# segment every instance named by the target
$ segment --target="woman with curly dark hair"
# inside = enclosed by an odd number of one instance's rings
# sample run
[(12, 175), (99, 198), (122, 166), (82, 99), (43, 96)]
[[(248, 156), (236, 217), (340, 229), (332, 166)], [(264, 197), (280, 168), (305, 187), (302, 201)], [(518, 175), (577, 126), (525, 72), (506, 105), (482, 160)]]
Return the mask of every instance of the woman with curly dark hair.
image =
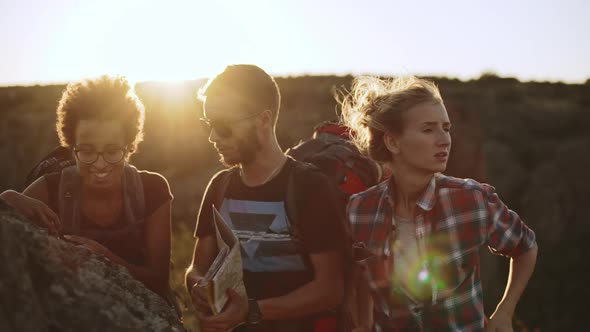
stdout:
[(132, 275), (158, 294), (167, 296), (169, 288), (171, 194), (166, 179), (159, 174), (138, 170), (129, 163), (129, 158), (136, 150), (143, 137), (144, 107), (126, 79), (119, 77), (103, 77), (69, 84), (62, 96), (57, 109), (57, 130), (61, 146), (71, 151), (76, 164), (55, 172), (41, 176), (21, 193), (9, 190), (0, 194), (2, 198), (34, 222), (49, 229), (51, 233), (63, 234), (65, 239), (86, 246), (96, 253), (126, 267)]

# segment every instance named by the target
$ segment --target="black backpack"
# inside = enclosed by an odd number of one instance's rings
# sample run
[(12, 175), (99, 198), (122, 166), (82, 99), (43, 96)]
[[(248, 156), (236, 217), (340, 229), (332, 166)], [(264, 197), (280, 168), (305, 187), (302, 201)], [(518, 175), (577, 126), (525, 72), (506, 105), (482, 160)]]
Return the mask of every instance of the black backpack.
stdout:
[(346, 201), (353, 194), (363, 191), (377, 184), (380, 178), (380, 168), (374, 161), (362, 155), (358, 149), (350, 140), (350, 131), (347, 127), (331, 122), (325, 122), (315, 128), (313, 136), (309, 139), (301, 142), (297, 145), (289, 149), (286, 153), (296, 160), (312, 164), (321, 170), (341, 191)]
[(49, 173), (58, 172), (65, 168), (76, 164), (71, 150), (67, 148), (62, 146), (58, 146), (47, 155), (43, 158), (31, 169), (26, 178), (24, 186), (25, 188), (27, 187), (40, 177), (44, 175)]

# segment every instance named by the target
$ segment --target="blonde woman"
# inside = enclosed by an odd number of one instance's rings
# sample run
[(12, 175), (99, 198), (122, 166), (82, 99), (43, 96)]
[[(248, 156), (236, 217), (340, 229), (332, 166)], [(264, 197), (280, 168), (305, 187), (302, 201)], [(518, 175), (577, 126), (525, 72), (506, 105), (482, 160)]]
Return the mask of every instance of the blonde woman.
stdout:
[[(468, 179), (460, 179), (444, 175), (451, 147), (451, 123), (439, 91), (432, 82), (414, 77), (405, 77), (392, 80), (383, 80), (372, 77), (361, 77), (356, 79), (351, 92), (342, 101), (342, 121), (356, 132), (355, 141), (358, 147), (376, 161), (386, 165), (392, 170), (392, 175), (388, 180), (350, 198), (347, 213), (357, 245), (364, 245), (376, 256), (363, 262), (371, 296), (357, 299), (366, 314), (359, 319), (365, 330), (388, 331), (512, 331), (511, 321), (517, 303), (534, 269), (537, 251), (534, 232), (511, 210), (500, 200), (493, 187)], [(478, 249), (487, 245), (496, 254), (511, 257), (510, 274), (504, 295), (489, 320), (484, 316)]]

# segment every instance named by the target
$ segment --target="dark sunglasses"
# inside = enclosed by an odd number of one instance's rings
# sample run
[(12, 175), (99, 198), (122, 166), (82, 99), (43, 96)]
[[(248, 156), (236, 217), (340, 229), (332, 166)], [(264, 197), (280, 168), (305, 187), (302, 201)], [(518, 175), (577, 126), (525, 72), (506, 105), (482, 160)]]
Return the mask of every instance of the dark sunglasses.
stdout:
[(201, 118), (199, 119), (203, 127), (206, 134), (210, 136), (211, 130), (215, 130), (218, 135), (223, 138), (228, 138), (233, 135), (233, 131), (231, 125), (249, 119), (253, 118), (259, 115), (265, 111), (260, 111), (262, 112), (255, 113), (241, 118), (228, 120), (213, 120), (205, 118)]

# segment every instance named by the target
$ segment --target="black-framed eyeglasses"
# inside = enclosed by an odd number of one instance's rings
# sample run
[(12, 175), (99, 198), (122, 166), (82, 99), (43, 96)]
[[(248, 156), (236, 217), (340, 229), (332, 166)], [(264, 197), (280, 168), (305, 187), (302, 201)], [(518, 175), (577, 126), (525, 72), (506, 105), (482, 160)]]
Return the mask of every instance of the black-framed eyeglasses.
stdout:
[(94, 163), (98, 160), (99, 156), (102, 156), (104, 161), (110, 164), (116, 164), (122, 161), (127, 153), (127, 147), (117, 148), (108, 148), (101, 152), (91, 149), (79, 148), (75, 147), (73, 150), (76, 157), (81, 163), (90, 164)]
[(213, 129), (214, 129), (219, 136), (223, 138), (228, 138), (233, 135), (233, 131), (231, 125), (245, 120), (253, 118), (259, 115), (265, 111), (259, 111), (261, 112), (253, 113), (241, 118), (228, 120), (224, 119), (217, 120), (213, 120), (205, 118), (201, 118), (199, 119), (203, 127), (206, 134), (209, 135)]

